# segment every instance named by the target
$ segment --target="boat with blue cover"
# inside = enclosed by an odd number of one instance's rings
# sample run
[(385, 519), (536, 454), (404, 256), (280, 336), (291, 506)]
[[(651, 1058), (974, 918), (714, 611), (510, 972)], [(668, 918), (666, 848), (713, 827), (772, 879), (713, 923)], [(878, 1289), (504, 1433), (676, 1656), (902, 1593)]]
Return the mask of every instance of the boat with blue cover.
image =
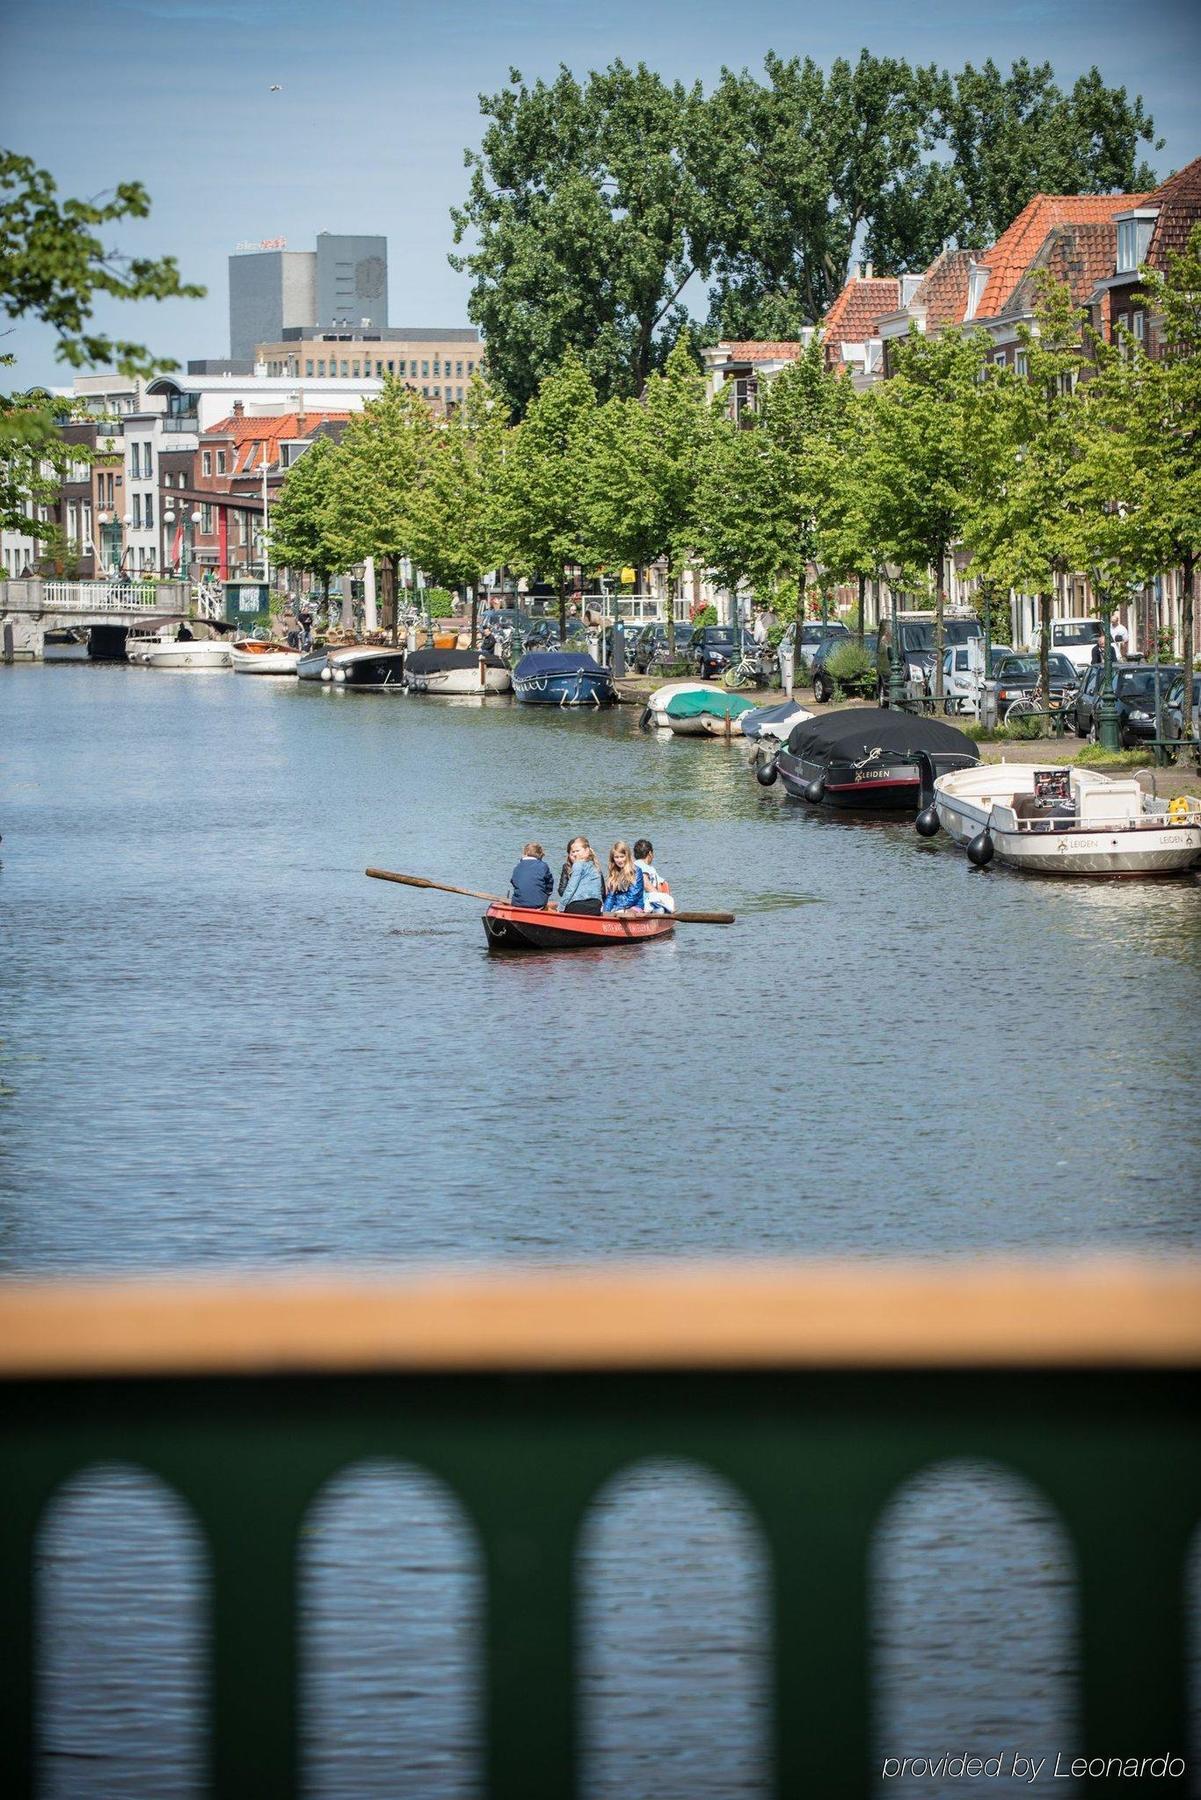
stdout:
[(517, 700), (521, 703), (564, 707), (579, 706), (601, 707), (616, 703), (617, 696), (610, 669), (601, 665), (587, 652), (544, 652), (527, 653), (518, 662), (512, 671), (513, 687)]

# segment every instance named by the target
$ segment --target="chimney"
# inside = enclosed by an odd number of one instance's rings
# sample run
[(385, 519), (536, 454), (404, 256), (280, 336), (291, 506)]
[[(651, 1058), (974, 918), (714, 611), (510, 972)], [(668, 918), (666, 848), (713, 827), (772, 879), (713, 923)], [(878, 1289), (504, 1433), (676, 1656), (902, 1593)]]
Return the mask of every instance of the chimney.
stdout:
[(869, 260), (865, 266), (865, 279), (869, 280), (873, 279), (873, 263)]
[(302, 438), (305, 434), (307, 422), (307, 414), (301, 410), (296, 416), (296, 434), (297, 438)]
[(244, 408), (242, 400), (235, 400), (232, 410), (234, 419), (242, 419), (244, 412)]

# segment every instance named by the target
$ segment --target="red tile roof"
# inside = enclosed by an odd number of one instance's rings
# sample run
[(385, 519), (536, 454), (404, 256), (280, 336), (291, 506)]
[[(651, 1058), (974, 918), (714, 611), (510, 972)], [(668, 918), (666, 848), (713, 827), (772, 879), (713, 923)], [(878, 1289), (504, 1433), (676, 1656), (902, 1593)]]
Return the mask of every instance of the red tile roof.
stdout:
[(987, 252), (977, 259), (991, 271), (976, 317), (993, 319), (1007, 311), (1009, 299), (1032, 265), (1053, 226), (1111, 222), (1117, 214), (1143, 204), (1147, 195), (1059, 196), (1037, 194)]
[(924, 309), (927, 330), (936, 330), (941, 327), (958, 325), (963, 322), (967, 306), (969, 269), (973, 259), (971, 251), (951, 250), (942, 253), (926, 272), (913, 298), (913, 307)]
[(900, 302), (900, 280), (896, 277), (850, 277), (826, 314), (822, 326), (824, 340), (832, 352), (844, 342), (861, 343), (876, 335), (876, 323), (880, 317), (897, 310)]
[(1192, 227), (1201, 220), (1201, 156), (1173, 175), (1149, 197), (1146, 204), (1159, 206), (1159, 215), (1154, 226), (1146, 259), (1149, 266), (1161, 270), (1166, 269), (1168, 253), (1180, 253), (1185, 249)]
[(279, 464), (282, 442), (305, 439), (323, 421), (348, 421), (349, 412), (307, 412), (303, 414), (292, 413), (260, 417), (231, 416), (215, 424), (204, 436), (217, 435), (233, 440), (235, 445), (232, 474), (239, 475), (261, 468), (264, 460), (269, 468)]
[(1034, 277), (1036, 270), (1046, 267), (1055, 279), (1069, 287), (1072, 297), (1079, 305), (1087, 302), (1098, 282), (1105, 280), (1112, 272), (1116, 257), (1117, 227), (1110, 221), (1058, 226), (1050, 232), (1032, 262), (1030, 269), (1013, 290), (1007, 311), (1024, 313), (1032, 311), (1036, 300)]
[(719, 347), (727, 352), (727, 360), (731, 362), (760, 362), (797, 360), (804, 346), (798, 341), (743, 340), (735, 341), (723, 340)]

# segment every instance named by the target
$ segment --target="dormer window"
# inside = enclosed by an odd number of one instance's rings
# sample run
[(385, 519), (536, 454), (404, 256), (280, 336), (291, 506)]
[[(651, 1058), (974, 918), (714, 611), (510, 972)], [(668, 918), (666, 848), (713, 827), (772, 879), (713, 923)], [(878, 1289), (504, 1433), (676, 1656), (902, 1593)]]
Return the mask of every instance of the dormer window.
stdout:
[(1134, 211), (1117, 218), (1117, 261), (1116, 272), (1120, 274), (1136, 272), (1145, 262), (1157, 213), (1153, 211)]
[(968, 283), (968, 295), (966, 311), (966, 319), (975, 318), (989, 280), (990, 271), (985, 265), (972, 263), (970, 267)]

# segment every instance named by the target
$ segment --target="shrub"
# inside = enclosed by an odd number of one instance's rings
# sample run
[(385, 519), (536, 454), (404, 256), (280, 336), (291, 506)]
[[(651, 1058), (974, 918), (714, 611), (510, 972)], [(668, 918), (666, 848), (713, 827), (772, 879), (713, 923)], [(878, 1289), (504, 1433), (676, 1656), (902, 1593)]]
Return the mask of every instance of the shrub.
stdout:
[(853, 695), (870, 695), (875, 693), (877, 682), (876, 661), (869, 652), (854, 642), (845, 642), (838, 645), (825, 660), (824, 669), (834, 683), (836, 691)]
[(1128, 768), (1147, 766), (1153, 759), (1153, 752), (1143, 749), (1116, 752), (1107, 750), (1099, 744), (1087, 744), (1078, 751), (1075, 760), (1078, 764)]
[(696, 628), (710, 626), (716, 626), (718, 622), (717, 608), (711, 604), (700, 609), (692, 620), (692, 626)]
[(453, 611), (453, 595), (443, 588), (434, 587), (427, 590), (424, 596), (425, 608), (431, 618), (436, 619), (452, 617)]

